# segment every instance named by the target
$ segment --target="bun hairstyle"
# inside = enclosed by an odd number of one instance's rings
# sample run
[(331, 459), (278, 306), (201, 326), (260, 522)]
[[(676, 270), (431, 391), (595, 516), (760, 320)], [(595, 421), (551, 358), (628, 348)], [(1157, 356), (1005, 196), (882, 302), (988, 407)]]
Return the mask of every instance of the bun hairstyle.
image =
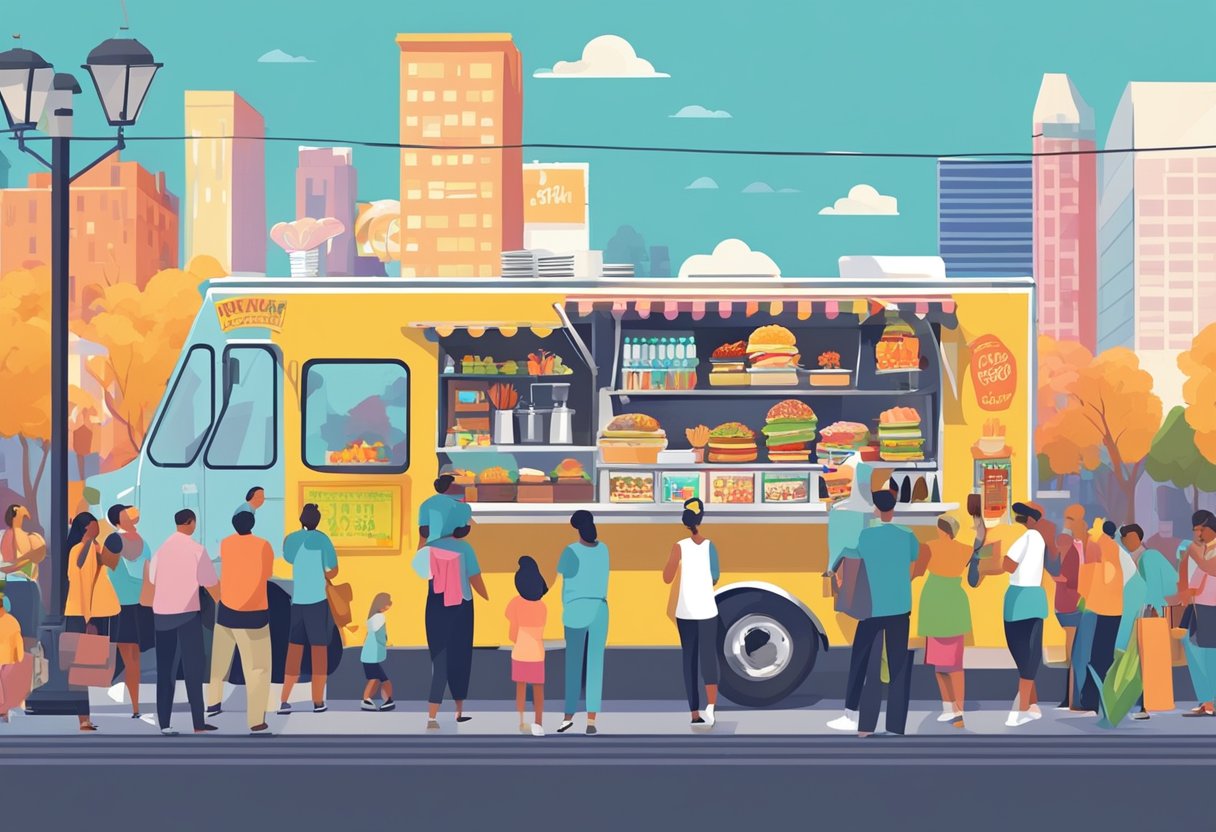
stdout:
[(439, 494), (446, 494), (455, 481), (455, 477), (449, 474), (441, 474), (434, 482), (434, 490)]
[(692, 498), (684, 502), (684, 508), (682, 516), (682, 524), (695, 534), (703, 521), (704, 515), (704, 506), (701, 500), (697, 498)]
[(535, 560), (530, 556), (524, 555), (519, 558), (517, 571), (514, 578), (515, 586), (519, 595), (528, 601), (540, 601), (547, 593), (549, 588), (541, 573)]
[(580, 539), (585, 542), (591, 544), (598, 542), (598, 534), (593, 515), (590, 511), (584, 510), (578, 510), (571, 516), (570, 525), (579, 532)]

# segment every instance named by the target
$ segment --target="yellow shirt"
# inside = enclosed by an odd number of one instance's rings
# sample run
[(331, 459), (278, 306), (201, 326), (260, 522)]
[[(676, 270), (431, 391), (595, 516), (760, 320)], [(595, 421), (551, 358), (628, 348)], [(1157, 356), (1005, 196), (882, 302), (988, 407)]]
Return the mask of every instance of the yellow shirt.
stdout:
[(931, 574), (951, 578), (957, 578), (964, 575), (972, 555), (972, 548), (955, 539), (937, 538), (923, 544), (929, 555), (926, 571)]
[(0, 666), (20, 663), (25, 655), (22, 635), (19, 623), (12, 615), (0, 611)]
[(86, 559), (83, 566), (79, 565), (79, 557), (83, 543), (73, 547), (69, 554), (68, 572), (69, 586), (65, 607), (65, 615), (87, 618), (105, 618), (116, 616), (120, 611), (119, 601), (108, 576), (100, 575), (98, 571), (103, 568), (100, 559), (101, 541), (94, 541), (93, 551)]
[(1100, 555), (1098, 561), (1081, 564), (1079, 584), (1087, 611), (1104, 616), (1121, 616), (1123, 609), (1123, 581), (1118, 546), (1113, 540), (1103, 535), (1098, 541), (1091, 541), (1090, 545), (1098, 548)]

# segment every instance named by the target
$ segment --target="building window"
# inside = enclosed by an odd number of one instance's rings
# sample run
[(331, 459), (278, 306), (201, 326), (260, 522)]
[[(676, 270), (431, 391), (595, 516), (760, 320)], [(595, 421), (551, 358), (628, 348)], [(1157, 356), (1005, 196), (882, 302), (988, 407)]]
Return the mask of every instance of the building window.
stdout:
[(458, 238), (452, 237), (438, 237), (436, 245), (438, 252), (448, 253), (457, 252), (459, 248)]
[(427, 90), (422, 92), (422, 101), (428, 103), (434, 102), (436, 99), (436, 94), (434, 90)]
[(418, 155), (415, 153), (405, 153), (403, 156), (403, 163), (407, 166), (416, 166), (418, 163)]
[(303, 463), (314, 470), (342, 473), (403, 473), (409, 465), (409, 369), (403, 362), (391, 359), (361, 359), (357, 360), (317, 360), (306, 362), (303, 373)]
[(490, 128), (494, 127), (494, 122), (493, 118), (489, 117), (483, 117), (480, 121), (480, 126), (484, 128)]
[(221, 469), (268, 469), (274, 466), (277, 460), (278, 422), (277, 406), (279, 381), (276, 356), (270, 347), (260, 346), (234, 346), (225, 351), (224, 382), (227, 393), (204, 458), (207, 467)]
[(492, 65), (489, 63), (473, 63), (470, 67), (470, 73), (469, 77), (473, 79), (488, 79), (492, 77)]
[(417, 63), (410, 62), (407, 66), (407, 74), (410, 76), (417, 76), (419, 68)]
[(487, 229), (493, 228), (493, 215), (488, 213), (482, 215), (482, 228)]
[(475, 127), (477, 122), (476, 113), (472, 111), (463, 111), (461, 114), (461, 126), (468, 127)]
[(110, 170), (110, 182), (111, 186), (119, 186), (121, 183), (121, 169), (118, 164), (114, 164)]
[(407, 127), (418, 127), (419, 120), (417, 116), (409, 115), (411, 116), (406, 116), (405, 122)]
[(86, 221), (85, 231), (86, 235), (91, 235), (95, 233), (95, 223), (92, 221)]
[(453, 103), (457, 101), (457, 91), (453, 90), (444, 90), (442, 94), (442, 101), (449, 103)]
[(462, 164), (469, 165), (473, 164), (474, 158), (472, 154), (462, 154), (461, 160)]
[(495, 92), (492, 90), (484, 90), (481, 94), (481, 101), (484, 103), (490, 103), (494, 102), (495, 98)]
[(475, 228), (477, 223), (477, 218), (476, 214), (459, 214), (459, 227), (464, 228)]
[(406, 91), (406, 98), (407, 102), (413, 103), (418, 101), (419, 95), (419, 90), (412, 88)]
[(478, 103), (481, 99), (481, 95), (479, 90), (468, 90), (466, 92), (465, 99), (466, 103)]
[(480, 143), (483, 145), (492, 145), (495, 143), (495, 139), (494, 135), (490, 134), (482, 134), (480, 138)]
[(443, 78), (445, 73), (445, 65), (441, 62), (430, 62), (426, 63), (421, 63), (417, 64), (417, 76), (423, 78), (434, 79)]
[(422, 217), (418, 215), (408, 215), (406, 219), (406, 225), (407, 229), (421, 229), (422, 225)]
[(429, 215), (425, 217), (425, 227), (429, 229), (447, 229), (449, 226), (449, 220), (447, 216), (441, 215)]
[(453, 113), (443, 115), (443, 122), (444, 126), (457, 126), (459, 123), (459, 117)]
[(493, 247), (492, 243), (488, 241), (484, 241), (479, 244), (481, 252), (488, 252), (492, 251)]
[(213, 376), (214, 352), (210, 346), (196, 345), (190, 349), (170, 390), (160, 417), (154, 429), (148, 448), (149, 459), (156, 465), (163, 467), (189, 467), (197, 458), (214, 419), (214, 399)]
[(37, 222), (37, 204), (35, 200), (30, 200), (28, 204), (28, 220), (31, 224)]
[(406, 198), (409, 200), (420, 200), (422, 197), (422, 193), (421, 189), (407, 189), (406, 194)]
[(432, 154), (430, 160), (431, 166), (443, 166), (443, 156), (440, 154)]
[(29, 239), (28, 253), (32, 255), (36, 253), (37, 249), (37, 238), (32, 236)]

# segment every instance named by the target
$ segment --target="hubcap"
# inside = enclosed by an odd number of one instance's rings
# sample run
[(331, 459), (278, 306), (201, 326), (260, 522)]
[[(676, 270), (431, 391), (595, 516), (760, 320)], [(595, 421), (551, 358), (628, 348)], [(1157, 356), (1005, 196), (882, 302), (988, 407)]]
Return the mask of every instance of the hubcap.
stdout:
[(763, 614), (748, 614), (732, 624), (726, 634), (724, 646), (726, 661), (735, 673), (753, 680), (761, 680), (773, 678), (781, 674), (789, 665), (793, 649), (791, 636), (784, 626), (774, 618)]

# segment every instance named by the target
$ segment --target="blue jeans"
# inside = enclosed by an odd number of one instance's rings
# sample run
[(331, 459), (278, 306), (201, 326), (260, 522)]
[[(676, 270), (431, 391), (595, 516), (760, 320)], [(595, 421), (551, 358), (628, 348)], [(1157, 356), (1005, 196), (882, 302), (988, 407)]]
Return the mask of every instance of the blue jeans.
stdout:
[(1197, 646), (1188, 635), (1182, 639), (1188, 667), (1196, 697), (1200, 703), (1216, 701), (1216, 648), (1206, 648)]
[(609, 620), (608, 605), (602, 602), (589, 626), (584, 628), (565, 628), (565, 713), (572, 714), (577, 712), (583, 685), (584, 660), (586, 668), (586, 712), (598, 713), (602, 706), (603, 668)]

